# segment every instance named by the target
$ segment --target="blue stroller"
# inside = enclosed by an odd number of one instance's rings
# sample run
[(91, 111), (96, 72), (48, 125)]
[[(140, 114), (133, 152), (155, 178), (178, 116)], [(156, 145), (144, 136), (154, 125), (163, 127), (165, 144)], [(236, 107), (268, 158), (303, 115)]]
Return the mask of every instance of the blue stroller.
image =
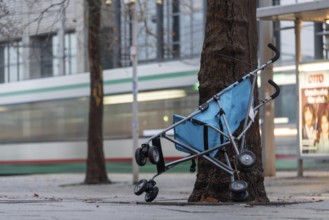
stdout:
[[(145, 202), (152, 202), (158, 194), (159, 190), (154, 179), (161, 174), (174, 167), (178, 164), (192, 159), (191, 173), (195, 171), (195, 164), (194, 159), (198, 157), (204, 158), (231, 176), (231, 182), (229, 188), (231, 192), (231, 197), (233, 201), (245, 201), (249, 195), (247, 191), (248, 183), (242, 180), (235, 180), (234, 174), (239, 171), (246, 172), (250, 171), (254, 166), (256, 159), (254, 153), (245, 148), (245, 136), (260, 108), (268, 102), (276, 98), (280, 92), (279, 86), (271, 80), (267, 82), (275, 88), (275, 93), (261, 100), (257, 106), (254, 106), (253, 94), (256, 83), (257, 74), (276, 61), (280, 55), (279, 51), (271, 44), (267, 46), (275, 52), (275, 56), (264, 64), (246, 75), (239, 80), (227, 87), (199, 106), (196, 110), (186, 117), (178, 115), (173, 115), (173, 124), (159, 133), (153, 136), (139, 148), (135, 151), (135, 160), (139, 166), (144, 166), (148, 158), (151, 163), (156, 165), (157, 169), (157, 173), (150, 180), (142, 179), (138, 181), (134, 188), (135, 195), (142, 195), (145, 191)], [(165, 163), (160, 138), (165, 138), (174, 144), (177, 150), (187, 153), (187, 156), (177, 160)], [(226, 148), (227, 145), (232, 146), (235, 153), (233, 157), (236, 166), (232, 167)], [(224, 161), (218, 160), (215, 156), (219, 150), (223, 155)], [(236, 136), (233, 135), (243, 121), (243, 126), (242, 131)], [(174, 138), (170, 137), (166, 133), (173, 129), (174, 133)]]

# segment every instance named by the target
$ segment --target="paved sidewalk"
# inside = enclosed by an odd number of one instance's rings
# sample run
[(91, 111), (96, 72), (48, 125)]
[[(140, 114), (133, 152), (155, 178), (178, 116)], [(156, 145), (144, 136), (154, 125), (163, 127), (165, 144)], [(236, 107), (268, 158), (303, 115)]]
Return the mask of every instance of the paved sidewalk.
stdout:
[[(276, 177), (266, 178), (265, 182), (267, 194), (271, 201), (270, 205), (254, 205), (242, 203), (238, 204), (228, 203), (206, 204), (190, 204), (186, 202), (193, 188), (196, 174), (164, 174), (155, 179), (160, 190), (154, 202), (145, 204), (144, 195), (138, 196), (133, 195), (132, 175), (124, 174), (108, 174), (113, 184), (107, 185), (82, 185), (84, 174), (62, 174), (15, 176), (0, 176), (0, 219), (98, 219), (169, 219), (238, 219), (329, 219), (329, 172), (304, 172), (304, 177), (296, 178), (296, 172), (278, 172)], [(151, 174), (141, 174), (140, 178), (150, 178)]]

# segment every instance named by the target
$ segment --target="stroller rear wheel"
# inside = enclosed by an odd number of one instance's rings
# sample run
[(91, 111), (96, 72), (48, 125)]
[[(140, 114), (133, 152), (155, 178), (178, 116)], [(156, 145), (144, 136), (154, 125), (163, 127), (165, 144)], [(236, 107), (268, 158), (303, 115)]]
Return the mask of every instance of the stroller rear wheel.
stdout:
[(154, 186), (154, 187), (148, 190), (145, 195), (145, 201), (148, 202), (152, 202), (157, 196), (159, 191), (158, 187)]
[(249, 172), (252, 168), (254, 165), (256, 161), (256, 157), (253, 152), (247, 150), (242, 152), (237, 156), (237, 161), (238, 169), (245, 172)]
[(248, 191), (244, 191), (244, 192), (237, 193), (231, 192), (231, 197), (232, 201), (238, 202), (242, 202), (246, 201), (246, 200), (249, 196), (249, 195)]
[(159, 150), (154, 146), (150, 146), (148, 150), (148, 157), (151, 163), (153, 164), (157, 164), (159, 162), (160, 158)]
[(137, 150), (136, 148), (135, 155), (135, 159), (138, 165), (140, 166), (144, 166), (146, 164), (147, 158), (143, 151), (142, 152), (142, 148), (138, 148)]
[(148, 185), (148, 181), (145, 179), (141, 179), (141, 181), (140, 179), (136, 185), (135, 184), (134, 190), (134, 194), (136, 195), (140, 195), (146, 191)]
[(247, 182), (246, 182), (242, 180), (237, 180), (239, 181), (235, 181), (231, 183), (229, 187), (231, 192), (237, 193), (244, 192), (247, 190), (248, 186)]
[(233, 201), (240, 202), (244, 201), (248, 198), (249, 194), (247, 190), (248, 186), (247, 182), (246, 182), (242, 180), (238, 180), (231, 183), (229, 187), (231, 192), (231, 197)]

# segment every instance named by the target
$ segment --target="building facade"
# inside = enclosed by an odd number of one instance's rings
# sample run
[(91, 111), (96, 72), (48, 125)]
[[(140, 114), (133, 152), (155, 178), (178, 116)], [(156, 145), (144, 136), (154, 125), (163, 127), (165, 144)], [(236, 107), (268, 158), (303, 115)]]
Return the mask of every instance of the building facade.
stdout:
[[(88, 72), (86, 21), (87, 17), (86, 10), (87, 4), (82, 0), (54, 0), (50, 1), (40, 0), (7, 0), (2, 3), (8, 13), (4, 18), (10, 26), (11, 30), (3, 28), (0, 38), (0, 82), (3, 83), (63, 75), (67, 75)], [(185, 59), (199, 56), (203, 39), (204, 22), (204, 7), (205, 1), (201, 0), (197, 1), (186, 0), (180, 1), (174, 0), (166, 1), (138, 1), (138, 51), (139, 63), (161, 62), (166, 60)], [(105, 1), (102, 7), (102, 23), (100, 39), (103, 69), (109, 69), (130, 66), (130, 47), (132, 39), (132, 32), (131, 11), (129, 1), (112, 0), (114, 1)]]

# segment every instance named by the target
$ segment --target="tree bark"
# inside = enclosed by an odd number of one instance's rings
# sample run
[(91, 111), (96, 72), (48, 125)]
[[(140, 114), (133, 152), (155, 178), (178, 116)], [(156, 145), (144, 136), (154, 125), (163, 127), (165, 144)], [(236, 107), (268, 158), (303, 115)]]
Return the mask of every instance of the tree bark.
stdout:
[[(201, 66), (198, 75), (199, 85), (200, 104), (204, 103), (214, 95), (234, 82), (252, 70), (257, 66), (257, 41), (256, 18), (256, 0), (208, 0), (207, 15), (207, 19), (204, 44), (201, 56)], [(190, 202), (198, 202), (202, 201), (213, 202), (224, 202), (231, 201), (229, 188), (230, 176), (217, 168), (200, 157), (198, 164), (198, 171), (194, 189), (189, 199)], [(269, 202), (266, 194), (264, 184), (264, 177), (262, 165), (262, 153), (259, 129), (258, 116), (246, 135), (246, 147), (256, 155), (256, 162), (255, 166), (250, 173), (240, 173), (240, 179), (245, 180), (248, 184), (248, 191), (250, 195), (247, 201), (264, 202)], [(229, 156), (231, 159), (233, 154), (232, 147), (227, 147)], [(258, 94), (257, 86), (256, 85), (255, 100), (257, 100)]]
[(87, 0), (88, 6), (88, 45), (90, 72), (90, 95), (89, 114), (88, 137), (88, 151), (85, 184), (94, 184), (109, 183), (110, 181), (108, 178), (106, 170), (105, 159), (103, 148), (103, 73), (100, 60), (99, 39), (101, 12), (101, 0)]

